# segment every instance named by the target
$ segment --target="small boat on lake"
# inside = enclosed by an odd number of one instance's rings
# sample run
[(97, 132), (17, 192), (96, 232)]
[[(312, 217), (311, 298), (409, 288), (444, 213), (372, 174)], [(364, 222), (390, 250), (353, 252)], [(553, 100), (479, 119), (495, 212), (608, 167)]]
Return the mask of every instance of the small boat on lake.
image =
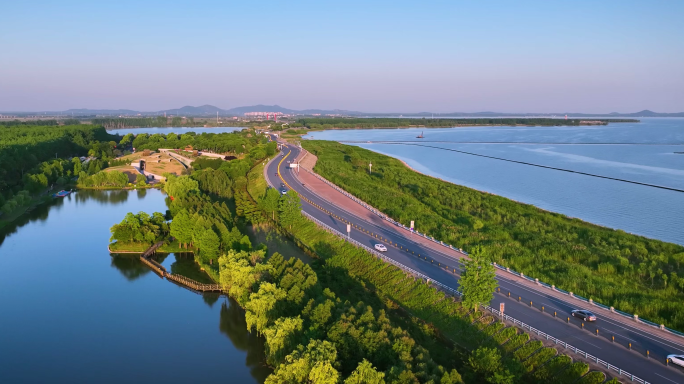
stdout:
[(415, 138), (422, 138), (420, 139), (424, 138), (423, 133), (422, 131), (421, 134)]
[(63, 197), (68, 196), (71, 192), (72, 191), (68, 191), (62, 190), (58, 192), (54, 194), (53, 193), (53, 197)]

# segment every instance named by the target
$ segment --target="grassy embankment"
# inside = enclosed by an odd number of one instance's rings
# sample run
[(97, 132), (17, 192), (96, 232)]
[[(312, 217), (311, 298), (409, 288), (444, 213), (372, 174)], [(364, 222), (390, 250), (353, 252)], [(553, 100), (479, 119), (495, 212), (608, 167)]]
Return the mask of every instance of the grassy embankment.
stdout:
[[(364, 251), (317, 227), (313, 222), (302, 220), (290, 233), (297, 244), (319, 258), (311, 264), (320, 282), (342, 297), (352, 300), (360, 300), (380, 306), (405, 327), (412, 330), (411, 334), (431, 351), (432, 356), (439, 356), (435, 352), (456, 347), (455, 352), (447, 355), (460, 372), (468, 372), (474, 368), (467, 361), (471, 353), (481, 347), (497, 348), (503, 356), (503, 366), (492, 367), (492, 372), (503, 373), (504, 365), (515, 378), (512, 382), (545, 383), (554, 378), (560, 382), (572, 382), (582, 377), (581, 382), (603, 382), (605, 375), (600, 372), (587, 373), (590, 367), (582, 362), (573, 362), (569, 356), (557, 355), (557, 350), (537, 340), (530, 341), (530, 336), (512, 327), (505, 327), (490, 315), (470, 312), (454, 300), (429, 285), (406, 274), (396, 267), (381, 261)], [(263, 196), (263, 191), (257, 191), (253, 196)], [(483, 373), (469, 372), (478, 376)]]
[[(304, 147), (319, 158), (314, 171), (404, 224), (414, 219), (418, 230), (452, 245), (466, 250), (475, 245), (484, 245), (495, 262), (593, 300), (626, 312), (639, 314), (643, 318), (684, 331), (684, 247), (598, 226), (504, 198), (442, 181), (416, 172), (408, 168), (398, 160), (360, 148), (325, 141), (303, 141)], [(368, 160), (373, 162), (373, 172), (370, 176), (367, 171)]]

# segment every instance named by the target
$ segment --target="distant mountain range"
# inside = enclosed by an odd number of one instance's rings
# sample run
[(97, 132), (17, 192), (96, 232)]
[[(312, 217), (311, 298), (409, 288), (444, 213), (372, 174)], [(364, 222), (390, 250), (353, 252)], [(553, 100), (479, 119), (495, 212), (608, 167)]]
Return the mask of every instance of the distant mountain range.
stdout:
[(286, 114), (313, 115), (314, 114), (336, 114), (352, 116), (367, 115), (361, 112), (338, 110), (321, 110), (317, 109), (295, 110), (281, 107), (277, 105), (258, 105), (238, 107), (230, 109), (222, 109), (212, 105), (195, 106), (186, 106), (179, 108), (150, 112), (146, 112), (120, 109), (116, 110), (74, 109), (70, 109), (59, 113), (67, 115), (90, 115), (133, 116), (137, 115), (150, 116), (165, 115), (184, 116), (198, 116), (202, 117), (219, 115), (220, 116), (242, 116), (246, 113), (251, 112), (280, 112)]
[(5, 113), (19, 116), (24, 115), (47, 114), (45, 115), (84, 116), (100, 115), (113, 116), (156, 116), (165, 114), (169, 116), (203, 117), (214, 116), (242, 116), (248, 112), (280, 112), (285, 114), (308, 115), (336, 115), (362, 117), (437, 117), (441, 118), (450, 117), (560, 117), (567, 115), (573, 117), (602, 117), (606, 118), (615, 117), (684, 117), (684, 112), (676, 113), (659, 113), (648, 110), (644, 110), (634, 113), (620, 113), (614, 112), (605, 114), (585, 113), (517, 113), (481, 112), (467, 113), (463, 112), (441, 113), (424, 112), (414, 113), (371, 113), (336, 109), (332, 110), (311, 109), (299, 110), (288, 109), (277, 105), (258, 105), (238, 107), (230, 109), (222, 109), (212, 105), (204, 105), (200, 106), (186, 106), (179, 108), (151, 112), (147, 112), (124, 109), (111, 110), (107, 109), (72, 109), (56, 112), (13, 112)]

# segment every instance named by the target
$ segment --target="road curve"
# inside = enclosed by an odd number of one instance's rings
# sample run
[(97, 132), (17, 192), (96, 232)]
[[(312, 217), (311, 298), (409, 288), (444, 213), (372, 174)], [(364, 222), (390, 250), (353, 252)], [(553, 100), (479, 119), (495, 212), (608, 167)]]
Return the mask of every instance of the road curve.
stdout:
[[(677, 367), (665, 366), (665, 356), (674, 353), (684, 354), (684, 339), (680, 342), (666, 339), (654, 333), (646, 332), (627, 323), (599, 317), (596, 323), (583, 323), (580, 319), (569, 318), (571, 310), (578, 309), (572, 303), (518, 281), (510, 275), (498, 272), (497, 276), (501, 293), (496, 293), (491, 305), (497, 308), (502, 301), (506, 304), (505, 313), (651, 383), (684, 383), (684, 373)], [(283, 144), (282, 154), (269, 163), (265, 172), (268, 183), (278, 189), (293, 189), (302, 196), (302, 210), (342, 233), (347, 233), (347, 222), (352, 224), (351, 238), (372, 248), (377, 242), (387, 245), (387, 256), (444, 284), (453, 288), (458, 286), (459, 265), (453, 255), (445, 248), (443, 252), (433, 247), (428, 247), (415, 240), (412, 235), (402, 229), (351, 213), (334, 202), (321, 197), (303, 184), (296, 171), (289, 168), (289, 162), (298, 157), (301, 149), (293, 145)], [(627, 377), (619, 377), (620, 380), (629, 381)], [(543, 304), (544, 312), (539, 309)], [(648, 350), (649, 358), (645, 357)]]

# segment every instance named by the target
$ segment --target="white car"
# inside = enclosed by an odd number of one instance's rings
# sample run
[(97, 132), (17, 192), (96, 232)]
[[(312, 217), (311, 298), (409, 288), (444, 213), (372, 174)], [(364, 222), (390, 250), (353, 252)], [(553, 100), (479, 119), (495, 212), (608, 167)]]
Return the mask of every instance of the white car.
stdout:
[(572, 316), (581, 318), (585, 321), (596, 321), (596, 316), (591, 312), (587, 310), (573, 310), (571, 313)]
[(382, 252), (386, 252), (387, 250), (386, 246), (382, 244), (378, 243), (379, 244), (375, 244), (374, 248), (378, 251)]
[(672, 363), (680, 366), (684, 367), (684, 355), (680, 355), (672, 354), (667, 356), (667, 360)]

